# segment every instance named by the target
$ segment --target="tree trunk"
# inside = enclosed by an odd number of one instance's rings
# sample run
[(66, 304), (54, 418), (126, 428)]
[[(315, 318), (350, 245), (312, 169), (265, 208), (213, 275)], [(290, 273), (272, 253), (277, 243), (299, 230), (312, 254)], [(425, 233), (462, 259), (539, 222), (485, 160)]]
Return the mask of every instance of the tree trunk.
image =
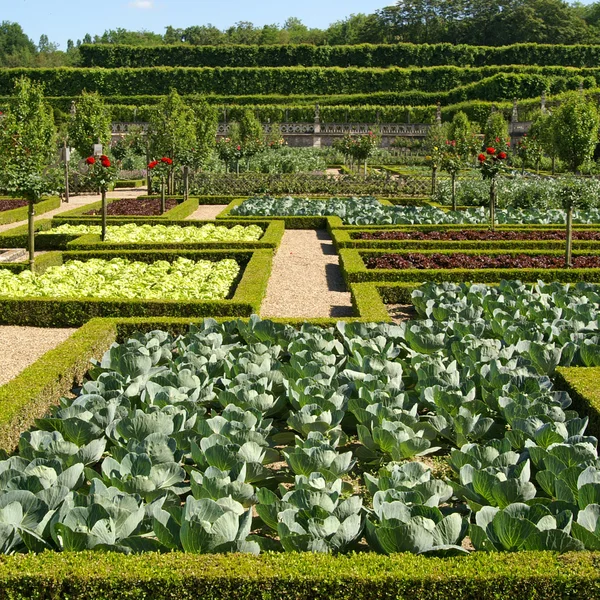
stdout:
[(555, 167), (556, 157), (554, 156), (552, 156), (552, 175), (555, 175)]
[(102, 215), (101, 230), (101, 240), (103, 243), (106, 239), (107, 215), (106, 191), (104, 189), (101, 191), (102, 201), (102, 207), (101, 211)]
[(186, 202), (189, 198), (189, 168), (186, 164), (183, 169), (183, 175), (184, 195), (184, 199)]
[(492, 177), (490, 181), (490, 206), (489, 204), (490, 222), (491, 230), (494, 231), (495, 229), (495, 219), (496, 197), (496, 178)]
[(34, 203), (31, 197), (28, 201), (28, 243), (29, 261), (30, 269), (33, 273), (35, 269), (35, 233), (34, 218), (35, 212)]
[(567, 210), (566, 217), (566, 243), (565, 264), (565, 268), (572, 268), (572, 217), (573, 209), (571, 205)]
[(161, 188), (160, 209), (160, 214), (163, 215), (166, 209), (166, 188), (164, 175), (161, 182)]
[(452, 206), (452, 210), (455, 211), (457, 210), (456, 199), (456, 175), (455, 173), (451, 173), (451, 192)]
[(436, 189), (437, 185), (437, 167), (432, 167), (432, 178), (431, 195), (435, 194)]
[(364, 164), (364, 174), (366, 178), (367, 175), (367, 165), (368, 159), (365, 159)]

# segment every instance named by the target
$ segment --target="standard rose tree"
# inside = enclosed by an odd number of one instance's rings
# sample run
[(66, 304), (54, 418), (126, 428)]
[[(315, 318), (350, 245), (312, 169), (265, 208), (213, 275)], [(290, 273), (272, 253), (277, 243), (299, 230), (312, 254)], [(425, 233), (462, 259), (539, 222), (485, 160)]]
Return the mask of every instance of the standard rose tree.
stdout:
[(490, 185), (490, 201), (489, 208), (491, 229), (495, 230), (495, 212), (497, 197), (497, 178), (498, 174), (505, 170), (505, 161), (507, 158), (507, 152), (503, 150), (497, 149), (489, 145), (484, 153), (480, 153), (478, 156), (479, 165), (483, 179), (488, 180)]
[(160, 178), (161, 182), (161, 192), (160, 215), (164, 214), (166, 207), (166, 183), (169, 179), (173, 170), (173, 159), (164, 156), (159, 160), (153, 160), (148, 164), (148, 168), (152, 175)]
[(117, 178), (117, 169), (111, 163), (110, 159), (106, 155), (102, 155), (98, 158), (91, 156), (86, 159), (86, 164), (88, 168), (87, 178), (94, 188), (100, 190), (102, 198), (102, 222), (101, 239), (105, 242), (106, 234), (107, 208), (106, 197), (106, 193), (110, 186)]

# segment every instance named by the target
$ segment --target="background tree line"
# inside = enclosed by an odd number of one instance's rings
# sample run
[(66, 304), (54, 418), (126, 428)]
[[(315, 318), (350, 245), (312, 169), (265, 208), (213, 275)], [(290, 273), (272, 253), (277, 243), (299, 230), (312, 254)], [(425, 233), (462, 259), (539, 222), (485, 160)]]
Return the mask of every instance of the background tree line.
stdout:
[(384, 8), (372, 14), (354, 14), (333, 23), (324, 29), (310, 28), (296, 18), (288, 18), (283, 25), (271, 24), (256, 26), (250, 22), (242, 21), (222, 30), (210, 24), (192, 26), (184, 29), (167, 26), (164, 35), (147, 31), (131, 31), (121, 28), (106, 31), (101, 35), (86, 34), (81, 40), (68, 40), (66, 50), (61, 50), (43, 34), (37, 44), (27, 36), (19, 24), (5, 21), (0, 24), (0, 66), (8, 67), (25, 66), (64, 66), (77, 65), (79, 58), (78, 47), (83, 43), (151, 46), (165, 44), (215, 45), (232, 44), (283, 44), (348, 45), (367, 43), (438, 43), (443, 42), (482, 45), (503, 45), (528, 42), (561, 44), (584, 43), (600, 43), (600, 2), (585, 5), (579, 2), (570, 4), (561, 0), (401, 0), (394, 5)]

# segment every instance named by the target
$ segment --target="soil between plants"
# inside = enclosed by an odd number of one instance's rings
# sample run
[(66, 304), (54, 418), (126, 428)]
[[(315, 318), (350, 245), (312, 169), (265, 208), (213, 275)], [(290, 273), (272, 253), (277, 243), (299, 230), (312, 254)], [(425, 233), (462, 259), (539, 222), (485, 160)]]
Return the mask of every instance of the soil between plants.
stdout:
[(15, 200), (0, 200), (0, 212), (14, 209), (23, 207), (28, 205), (27, 200), (17, 199)]
[[(457, 231), (412, 231), (408, 232), (400, 231), (362, 232), (352, 238), (360, 240), (414, 240), (467, 241), (539, 241), (566, 240), (566, 234), (564, 230), (511, 231), (471, 230), (459, 230)], [(600, 241), (600, 231), (573, 231), (573, 239), (577, 240)]]
[[(565, 261), (563, 255), (531, 255), (523, 254), (511, 255), (507, 254), (501, 255), (452, 253), (452, 254), (431, 253), (431, 254), (408, 253), (404, 254), (384, 254), (377, 256), (372, 256), (365, 259), (365, 264), (368, 269), (521, 269), (529, 268), (548, 269), (564, 268)], [(573, 257), (572, 264), (573, 268), (600, 268), (600, 255), (581, 255)]]
[[(150, 216), (160, 216), (160, 199), (152, 199), (140, 200), (132, 198), (133, 199), (121, 199), (113, 201), (107, 205), (107, 215), (127, 215)], [(177, 206), (177, 200), (173, 199), (166, 199), (166, 211), (171, 210)], [(91, 215), (96, 216), (101, 215), (101, 210), (92, 210), (85, 213), (85, 215)]]

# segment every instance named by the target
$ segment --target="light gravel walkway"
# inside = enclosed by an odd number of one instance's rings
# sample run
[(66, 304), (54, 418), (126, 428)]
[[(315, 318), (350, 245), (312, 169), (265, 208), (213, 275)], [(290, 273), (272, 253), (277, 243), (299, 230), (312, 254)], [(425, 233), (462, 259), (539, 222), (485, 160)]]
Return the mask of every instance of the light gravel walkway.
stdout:
[[(69, 203), (62, 202), (60, 207), (51, 211), (41, 214), (35, 216), (35, 220), (49, 219), (58, 214), (84, 206), (101, 200), (101, 195), (79, 195), (70, 197)], [(132, 189), (123, 189), (115, 191), (107, 192), (107, 198), (136, 198), (145, 193), (145, 189), (130, 190)], [(27, 220), (17, 222), (4, 225), (0, 225), (0, 232), (6, 231), (13, 228), (27, 224)]]
[(228, 205), (200, 205), (198, 209), (193, 213), (185, 218), (188, 220), (214, 220), (218, 214), (224, 210)]
[(261, 317), (347, 317), (353, 315), (350, 293), (346, 289), (339, 263), (330, 235), (324, 230), (287, 230), (284, 234), (281, 244), (274, 258), (272, 274), (269, 280), (267, 291), (261, 310)]
[(0, 326), (0, 385), (7, 383), (48, 351), (54, 348), (74, 333), (77, 329), (57, 329), (9, 326)]

